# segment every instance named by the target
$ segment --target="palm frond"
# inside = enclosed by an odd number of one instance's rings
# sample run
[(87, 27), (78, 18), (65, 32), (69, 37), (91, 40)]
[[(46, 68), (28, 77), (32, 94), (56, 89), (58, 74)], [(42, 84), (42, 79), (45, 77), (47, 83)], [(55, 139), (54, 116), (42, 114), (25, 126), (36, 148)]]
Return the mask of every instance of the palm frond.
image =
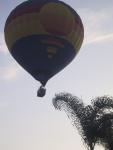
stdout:
[(105, 96), (101, 96), (103, 97), (98, 97), (92, 100), (92, 106), (96, 109), (102, 109), (109, 108), (113, 108), (113, 97)]
[[(89, 140), (86, 140), (90, 138), (87, 137), (89, 133), (88, 131), (90, 127), (91, 129), (91, 124), (90, 119), (92, 115), (90, 115), (94, 112), (93, 111), (92, 107), (90, 105), (86, 107), (85, 107), (83, 102), (82, 101), (82, 100), (77, 97), (72, 95), (69, 93), (59, 93), (61, 94), (56, 94), (54, 98), (53, 99), (53, 104), (56, 109), (63, 110), (67, 113), (68, 116), (71, 120), (73, 125), (76, 126), (82, 138), (88, 146), (92, 146), (90, 141), (90, 143), (89, 144)], [(90, 136), (91, 138), (91, 135)]]

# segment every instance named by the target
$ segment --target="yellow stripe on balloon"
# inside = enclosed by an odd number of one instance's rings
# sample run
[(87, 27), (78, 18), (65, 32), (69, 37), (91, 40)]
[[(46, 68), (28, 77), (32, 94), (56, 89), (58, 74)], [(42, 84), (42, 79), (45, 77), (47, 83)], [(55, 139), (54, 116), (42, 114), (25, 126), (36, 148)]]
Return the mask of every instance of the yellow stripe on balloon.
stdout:
[[(67, 37), (68, 40), (71, 44), (72, 42), (72, 44), (77, 51), (79, 48), (80, 48), (78, 43), (78, 39), (80, 41), (83, 41), (83, 31), (80, 30), (82, 29), (78, 26), (77, 25), (77, 30), (75, 31), (74, 29)], [(83, 42), (81, 42), (81, 43), (82, 43)]]
[(24, 14), (23, 16), (19, 16), (19, 17), (13, 20), (12, 21), (6, 28), (5, 31), (6, 34), (5, 35), (6, 42), (8, 46), (9, 49), (11, 49), (12, 45), (18, 40), (22, 38), (30, 35), (39, 34), (47, 34), (47, 33), (44, 29), (39, 20), (39, 14), (35, 13), (31, 13), (33, 14)]

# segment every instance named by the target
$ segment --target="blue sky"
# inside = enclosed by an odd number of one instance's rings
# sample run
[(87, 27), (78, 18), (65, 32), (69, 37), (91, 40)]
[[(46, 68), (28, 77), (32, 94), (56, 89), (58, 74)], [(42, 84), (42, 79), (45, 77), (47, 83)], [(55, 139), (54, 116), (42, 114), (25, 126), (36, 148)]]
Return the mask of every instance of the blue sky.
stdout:
[[(5, 44), (4, 37), (4, 27), (5, 21), (9, 13), (12, 9), (23, 1), (21, 0), (0, 0), (0, 9), (1, 13), (0, 22), (0, 149), (5, 150), (38, 150), (36, 149), (45, 150), (85, 150), (80, 137), (76, 130), (72, 126), (70, 122), (64, 112), (60, 112), (55, 110), (52, 104), (52, 99), (56, 93), (65, 91), (72, 93), (77, 96), (83, 99), (85, 103), (89, 104), (91, 99), (97, 96), (108, 95), (113, 96), (113, 29), (113, 0), (97, 0), (93, 1), (87, 0), (62, 0), (73, 7), (78, 13), (82, 18), (85, 30), (85, 37), (84, 42), (79, 53), (72, 63), (68, 66), (65, 69), (50, 80), (47, 85), (47, 92), (46, 96), (42, 99), (36, 97), (36, 93), (38, 88), (40, 84), (35, 80), (24, 70), (16, 63), (9, 53)], [(96, 150), (101, 150), (103, 149), (97, 146)]]

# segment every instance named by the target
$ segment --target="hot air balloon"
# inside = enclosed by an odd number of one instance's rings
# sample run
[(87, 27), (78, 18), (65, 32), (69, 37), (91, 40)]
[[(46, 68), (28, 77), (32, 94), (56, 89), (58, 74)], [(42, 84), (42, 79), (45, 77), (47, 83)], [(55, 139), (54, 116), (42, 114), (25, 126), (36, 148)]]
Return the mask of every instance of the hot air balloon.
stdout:
[(70, 63), (74, 59), (80, 48), (82, 44), (84, 36), (84, 30), (82, 22), (78, 14), (68, 5), (58, 0), (29, 0), (22, 3), (15, 8), (9, 15), (6, 21), (4, 29), (5, 38), (6, 44), (11, 54), (18, 63), (37, 80), (42, 84), (38, 92), (38, 96), (45, 96), (45, 86), (48, 80), (60, 71)]

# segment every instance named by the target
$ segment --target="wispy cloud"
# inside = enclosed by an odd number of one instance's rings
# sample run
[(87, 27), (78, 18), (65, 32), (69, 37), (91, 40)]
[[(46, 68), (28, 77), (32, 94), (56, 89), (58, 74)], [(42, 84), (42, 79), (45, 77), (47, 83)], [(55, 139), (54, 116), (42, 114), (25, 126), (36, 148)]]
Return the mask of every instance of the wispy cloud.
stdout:
[(113, 32), (112, 34), (108, 34), (97, 36), (93, 38), (90, 40), (85, 41), (84, 45), (95, 43), (102, 42), (107, 42), (112, 41), (113, 43)]
[(3, 34), (0, 34), (0, 52), (4, 53), (5, 54), (9, 53), (8, 52), (8, 51), (7, 47), (5, 43), (4, 36)]
[(19, 71), (18, 67), (14, 66), (10, 66), (6, 67), (1, 67), (0, 70), (0, 79), (8, 80), (15, 79), (16, 78), (18, 74), (18, 69)]
[(0, 52), (4, 52), (2, 53), (7, 54), (8, 52), (8, 50), (6, 46), (3, 42), (0, 42)]
[(0, 79), (5, 80), (9, 80), (16, 79), (17, 75), (18, 76), (20, 68), (15, 62), (12, 58), (12, 61), (7, 54), (9, 54), (6, 44), (4, 38), (4, 36), (1, 32), (0, 34), (0, 56), (1, 60), (0, 67)]
[(113, 22), (112, 17), (113, 19), (113, 8), (112, 6), (109, 8), (105, 8), (100, 10), (94, 11), (88, 8), (82, 9), (79, 10), (80, 13), (82, 18), (85, 30), (85, 34), (84, 45), (95, 43), (102, 42), (108, 42), (112, 40), (113, 40), (113, 27), (112, 29)]

